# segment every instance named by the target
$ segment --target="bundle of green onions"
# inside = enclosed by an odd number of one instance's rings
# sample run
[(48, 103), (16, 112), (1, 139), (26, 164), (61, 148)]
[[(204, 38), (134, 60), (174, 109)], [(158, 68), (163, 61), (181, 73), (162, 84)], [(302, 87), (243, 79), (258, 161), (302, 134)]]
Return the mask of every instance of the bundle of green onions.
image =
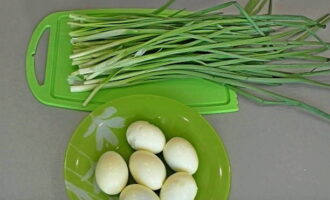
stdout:
[[(244, 10), (237, 2), (229, 2), (195, 12), (187, 12), (183, 10), (170, 12), (162, 12), (174, 1), (170, 0), (167, 4), (149, 13), (91, 14), (87, 15), (71, 14), (69, 24), (72, 28), (70, 34), (73, 47), (72, 64), (78, 66), (77, 70), (70, 75), (68, 79), (72, 92), (92, 91), (84, 103), (85, 106), (100, 89), (128, 86), (172, 79), (195, 78), (205, 79), (228, 87), (239, 94), (259, 103), (270, 105), (283, 105), (296, 106), (330, 120), (330, 114), (307, 104), (271, 91), (271, 87), (285, 84), (294, 83), (312, 85), (318, 87), (330, 88), (330, 84), (313, 80), (317, 76), (330, 74), (330, 65), (329, 58), (318, 55), (330, 49), (330, 44), (321, 40), (315, 33), (318, 29), (323, 28), (330, 18), (329, 14), (315, 20), (302, 16), (286, 15), (255, 15), (261, 8), (260, 1), (251, 0)], [(229, 6), (236, 6), (240, 13), (235, 15), (223, 14), (218, 11)], [(284, 61), (290, 60), (289, 64)]]

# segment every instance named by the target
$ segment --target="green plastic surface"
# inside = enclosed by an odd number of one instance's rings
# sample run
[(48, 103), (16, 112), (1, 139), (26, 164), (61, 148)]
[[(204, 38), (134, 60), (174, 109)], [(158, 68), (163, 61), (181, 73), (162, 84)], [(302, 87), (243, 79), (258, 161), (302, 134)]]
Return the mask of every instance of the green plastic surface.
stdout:
[[(163, 96), (175, 99), (195, 109), (200, 113), (205, 114), (230, 112), (238, 110), (237, 99), (236, 94), (227, 88), (218, 84), (199, 79), (173, 80), (121, 88), (107, 89), (100, 91), (87, 107), (83, 107), (82, 104), (90, 92), (74, 93), (70, 93), (67, 81), (68, 75), (76, 69), (71, 65), (71, 61), (69, 58), (72, 48), (69, 35), (70, 27), (67, 25), (69, 13), (81, 13), (85, 14), (92, 13), (126, 13), (139, 12), (143, 13), (153, 11), (150, 9), (99, 9), (97, 10), (85, 10), (67, 11), (54, 13), (47, 16), (38, 24), (33, 33), (27, 50), (26, 61), (26, 71), (28, 84), (33, 94), (41, 103), (52, 106), (81, 110), (90, 111), (102, 104), (116, 98), (136, 94), (149, 94)], [(35, 60), (34, 58), (39, 41), (45, 30), (49, 30), (49, 38), (44, 83), (40, 85), (37, 80), (35, 70)], [(167, 10), (164, 15), (175, 11)]]
[[(231, 176), (229, 159), (225, 148), (221, 140), (215, 131), (210, 125), (202, 116), (192, 109), (174, 100), (162, 97), (150, 95), (134, 95), (116, 99), (105, 104), (95, 110), (82, 121), (75, 131), (68, 145), (66, 152), (64, 168), (64, 174), (67, 192), (70, 199), (75, 200), (83, 199), (118, 200), (116, 197), (111, 197), (99, 191), (95, 182), (94, 172), (95, 166), (99, 158), (104, 152), (112, 150), (117, 152), (122, 155), (127, 162), (133, 150), (126, 141), (126, 130), (130, 123), (139, 120), (145, 120), (159, 127), (164, 133), (167, 141), (173, 137), (182, 137), (186, 139), (195, 147), (199, 160), (199, 166), (197, 172), (193, 175), (198, 186), (198, 192), (195, 200), (224, 200), (228, 199), (230, 188), (230, 182)], [(174, 172), (167, 169), (167, 176)], [(135, 183), (131, 177), (129, 183)]]

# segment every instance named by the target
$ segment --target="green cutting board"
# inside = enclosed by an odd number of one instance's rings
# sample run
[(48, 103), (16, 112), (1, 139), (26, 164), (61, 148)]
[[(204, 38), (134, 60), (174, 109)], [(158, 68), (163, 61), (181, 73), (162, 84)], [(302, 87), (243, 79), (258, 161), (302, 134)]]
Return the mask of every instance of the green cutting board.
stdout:
[[(238, 111), (237, 99), (236, 94), (224, 86), (204, 80), (198, 79), (173, 80), (134, 86), (112, 89), (104, 89), (97, 94), (88, 106), (84, 107), (81, 105), (90, 92), (74, 93), (70, 93), (67, 81), (67, 76), (77, 68), (71, 64), (70, 56), (72, 49), (68, 33), (71, 28), (67, 25), (69, 13), (76, 13), (84, 14), (97, 13), (148, 13), (154, 11), (150, 9), (99, 9), (95, 10), (81, 10), (58, 12), (49, 15), (40, 22), (35, 29), (31, 37), (27, 51), (26, 60), (26, 71), (28, 84), (34, 96), (42, 103), (47, 105), (71, 109), (89, 111), (93, 110), (100, 105), (113, 99), (129, 95), (145, 94), (158, 95), (174, 99), (183, 103), (195, 109), (202, 114), (220, 113)], [(40, 85), (36, 77), (35, 68), (35, 56), (39, 41), (43, 33), (49, 29), (49, 37), (46, 62), (44, 83)], [(163, 13), (168, 14), (174, 12), (173, 10), (168, 10)]]

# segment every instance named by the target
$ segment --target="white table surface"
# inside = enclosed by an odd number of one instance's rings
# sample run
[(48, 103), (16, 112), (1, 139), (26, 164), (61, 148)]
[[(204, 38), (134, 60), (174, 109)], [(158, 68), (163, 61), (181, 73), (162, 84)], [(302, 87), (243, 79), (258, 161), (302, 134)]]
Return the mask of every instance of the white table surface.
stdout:
[[(63, 178), (63, 162), (65, 149), (72, 132), (87, 113), (45, 106), (41, 104), (33, 97), (28, 88), (25, 77), (25, 51), (32, 31), (36, 24), (47, 14), (57, 11), (76, 9), (105, 8), (143, 8), (154, 8), (159, 6), (164, 2), (160, 0), (48, 0), (0, 0), (0, 142), (0, 200), (64, 200), (68, 199), (65, 192)], [(232, 171), (232, 186), (230, 200), (325, 200), (330, 199), (330, 122), (320, 119), (294, 108), (282, 107), (264, 107), (240, 98), (240, 112), (205, 116), (220, 134), (230, 155)], [(313, 18), (330, 11), (330, 0), (274, 0), (274, 13), (303, 14)], [(330, 112), (330, 90), (301, 86), (290, 86), (288, 90), (291, 95)], [(171, 8), (182, 8), (193, 9), (204, 8), (220, 2), (219, 0), (178, 0)], [(330, 42), (330, 28), (320, 33), (323, 38)]]

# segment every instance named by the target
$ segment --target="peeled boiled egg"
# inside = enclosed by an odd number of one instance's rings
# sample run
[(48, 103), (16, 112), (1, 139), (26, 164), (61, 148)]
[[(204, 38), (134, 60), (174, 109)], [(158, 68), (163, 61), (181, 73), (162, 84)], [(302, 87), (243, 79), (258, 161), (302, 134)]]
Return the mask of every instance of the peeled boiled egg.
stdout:
[(163, 163), (157, 156), (150, 152), (139, 150), (141, 151), (137, 151), (132, 154), (129, 160), (129, 168), (132, 175), (136, 182), (138, 183), (146, 186), (153, 190), (157, 190), (160, 189), (166, 177), (166, 171), (165, 167)]
[(134, 185), (130, 185), (124, 188), (120, 195), (119, 200), (159, 200), (159, 198), (156, 193), (152, 191), (152, 190), (145, 186), (137, 184), (132, 184)]
[(113, 151), (108, 151), (101, 156), (96, 166), (95, 173), (96, 181), (100, 189), (107, 194), (112, 195), (119, 194), (124, 187), (126, 186), (128, 179), (128, 169), (127, 165), (125, 161), (121, 156), (121, 155)]
[(156, 126), (146, 121), (136, 121), (129, 126), (126, 133), (127, 140), (131, 147), (136, 150), (144, 150), (149, 151), (156, 154), (161, 152), (163, 149), (166, 141), (163, 132)]
[(168, 178), (165, 182), (160, 192), (160, 199), (163, 200), (194, 200), (195, 197), (197, 193), (198, 188), (196, 183), (193, 177), (189, 174), (185, 172), (178, 172), (168, 177)]
[(186, 172), (190, 174), (194, 174), (197, 171), (198, 167), (198, 157), (196, 151), (191, 143), (189, 143), (186, 139), (179, 137), (175, 137), (170, 140), (167, 143), (164, 148), (163, 153), (166, 162), (170, 167), (172, 169), (175, 171), (180, 172)]

